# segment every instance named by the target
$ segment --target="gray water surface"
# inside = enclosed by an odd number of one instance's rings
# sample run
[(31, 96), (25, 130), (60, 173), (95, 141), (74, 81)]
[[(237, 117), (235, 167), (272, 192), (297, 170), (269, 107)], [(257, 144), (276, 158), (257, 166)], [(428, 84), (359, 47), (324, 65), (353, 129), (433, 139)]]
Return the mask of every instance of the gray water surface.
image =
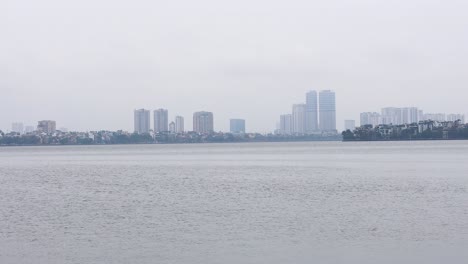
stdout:
[(451, 142), (287, 143), (100, 146), (0, 147), (0, 263), (205, 263), (468, 263), (468, 142)]

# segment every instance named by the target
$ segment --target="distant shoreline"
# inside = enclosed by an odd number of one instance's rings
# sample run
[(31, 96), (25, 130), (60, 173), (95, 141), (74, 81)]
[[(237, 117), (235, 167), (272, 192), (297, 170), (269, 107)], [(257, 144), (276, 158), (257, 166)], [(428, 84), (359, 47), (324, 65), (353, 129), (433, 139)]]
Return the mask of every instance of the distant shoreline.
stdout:
[(342, 142), (399, 142), (418, 141), (464, 141), (468, 140), (468, 139), (377, 139), (373, 140), (342, 140)]
[(237, 144), (260, 143), (290, 143), (299, 142), (297, 143), (304, 142), (343, 142), (343, 140), (338, 138), (336, 139), (310, 140), (286, 140), (280, 141), (282, 140), (272, 141), (249, 141), (227, 142), (176, 142), (172, 143), (162, 142), (135, 143), (131, 143), (125, 144), (126, 143), (104, 144), (32, 144), (4, 145), (0, 145), (0, 148), (4, 147), (8, 148), (9, 147), (45, 147), (68, 146), (112, 146), (117, 145), (115, 146), (130, 145), (192, 145), (215, 144)]

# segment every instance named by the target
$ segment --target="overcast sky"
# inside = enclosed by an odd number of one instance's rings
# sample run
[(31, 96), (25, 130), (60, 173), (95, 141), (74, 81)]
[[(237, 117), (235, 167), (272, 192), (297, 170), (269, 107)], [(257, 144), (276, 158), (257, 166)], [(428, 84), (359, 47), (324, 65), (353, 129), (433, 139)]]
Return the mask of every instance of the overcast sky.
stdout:
[(13, 121), (34, 125), (41, 119), (57, 120), (57, 127), (66, 127), (72, 130), (120, 129), (133, 130), (133, 108), (168, 108), (171, 120), (177, 114), (186, 118), (186, 128), (192, 129), (192, 112), (203, 110), (215, 112), (215, 130), (228, 130), (229, 118), (246, 118), (248, 131), (268, 132), (274, 130), (280, 114), (291, 112), (291, 104), (304, 102), (306, 91), (330, 89), (336, 91), (338, 129), (342, 128), (344, 119), (359, 119), (359, 112), (377, 111), (386, 106), (418, 106), (427, 112), (468, 113), (468, 1), (464, 0), (281, 0), (240, 0), (232, 1), (210, 0), (83, 0), (77, 1), (55, 0), (0, 0), (0, 129), (9, 130)]

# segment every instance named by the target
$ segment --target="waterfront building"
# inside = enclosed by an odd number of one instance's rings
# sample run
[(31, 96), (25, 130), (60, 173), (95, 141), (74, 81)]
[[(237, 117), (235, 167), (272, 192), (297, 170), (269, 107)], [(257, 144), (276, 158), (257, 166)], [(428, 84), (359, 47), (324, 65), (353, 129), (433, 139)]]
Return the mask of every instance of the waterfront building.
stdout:
[(336, 106), (335, 93), (329, 90), (319, 91), (319, 126), (321, 131), (330, 132), (336, 132)]
[(381, 120), (382, 124), (386, 124), (386, 125), (390, 124), (397, 125), (402, 124), (402, 110), (401, 108), (391, 107), (381, 108)]
[(465, 124), (465, 116), (461, 114), (449, 114), (446, 119), (448, 119), (445, 121), (450, 121), (454, 122), (455, 121), (460, 120), (462, 124)]
[(360, 125), (362, 126), (367, 125), (371, 125), (374, 127), (379, 126), (377, 125), (381, 124), (381, 116), (379, 113), (373, 112), (365, 112), (360, 114)]
[(292, 115), (290, 114), (285, 114), (280, 116), (280, 124), (279, 126), (280, 134), (287, 135), (291, 135), (292, 133)]
[(468, 139), (468, 136), (462, 131), (467, 130), (468, 126), (455, 121), (448, 121), (440, 122), (432, 120), (427, 120), (425, 121), (420, 121), (416, 123), (397, 125), (387, 125), (383, 124), (376, 127), (370, 127), (362, 126), (353, 131), (343, 133), (343, 140), (348, 141), (358, 141), (391, 140), (389, 141), (398, 140), (419, 140), (464, 139)]
[(142, 134), (149, 133), (150, 127), (150, 112), (149, 110), (141, 109), (137, 109), (139, 110), (134, 110), (134, 131), (139, 134)]
[(292, 116), (292, 122), (293, 134), (305, 134), (306, 132), (306, 104), (295, 104), (293, 105)]
[(25, 133), (24, 132), (24, 128), (23, 123), (17, 122), (13, 123), (12, 122), (12, 127), (11, 131), (14, 132), (21, 134)]
[(417, 123), (419, 122), (419, 118), (418, 114), (419, 114), (418, 108), (414, 107), (407, 107), (401, 109), (401, 120), (402, 124), (410, 124)]
[(35, 127), (33, 126), (27, 126), (26, 125), (25, 130), (26, 135), (28, 133), (32, 133), (35, 129)]
[(174, 133), (176, 132), (176, 127), (175, 122), (171, 122), (169, 125), (169, 132)]
[(245, 133), (245, 120), (243, 119), (230, 119), (230, 132), (233, 133)]
[(425, 120), (424, 119), (424, 114), (423, 110), (418, 110), (418, 122), (421, 121)]
[(155, 133), (160, 132), (165, 132), (169, 131), (168, 124), (169, 124), (168, 119), (168, 110), (166, 109), (158, 109), (153, 111), (154, 127), (154, 131)]
[(175, 119), (175, 132), (178, 133), (183, 133), (184, 131), (184, 118), (181, 116), (176, 116)]
[(202, 111), (200, 112), (195, 112), (193, 115), (193, 131), (199, 133), (210, 133), (214, 131), (214, 127), (213, 114), (212, 112), (208, 112)]
[(305, 127), (306, 133), (309, 134), (316, 132), (319, 128), (318, 123), (318, 103), (317, 92), (315, 91), (309, 91), (306, 95), (306, 100)]
[(430, 120), (435, 121), (442, 122), (446, 121), (446, 115), (443, 113), (428, 113), (424, 115), (424, 120)]
[(355, 120), (345, 120), (344, 123), (345, 131), (347, 130), (354, 131), (356, 127), (355, 124)]
[(37, 130), (41, 132), (48, 133), (46, 134), (51, 134), (55, 132), (56, 130), (56, 121), (48, 120), (41, 120), (43, 121), (38, 121), (38, 123)]

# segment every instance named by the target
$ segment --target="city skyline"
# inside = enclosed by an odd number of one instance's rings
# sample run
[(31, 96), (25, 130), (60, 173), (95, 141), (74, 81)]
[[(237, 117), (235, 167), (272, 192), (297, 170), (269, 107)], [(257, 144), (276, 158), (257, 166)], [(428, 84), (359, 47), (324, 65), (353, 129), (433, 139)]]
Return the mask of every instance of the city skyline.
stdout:
[(275, 132), (276, 133), (287, 135), (306, 135), (328, 133), (337, 133), (336, 116), (336, 99), (335, 92), (330, 90), (322, 90), (318, 92), (312, 89), (305, 94), (305, 103), (293, 104), (292, 107), (292, 115), (284, 114), (280, 115), (280, 121)]
[(0, 3), (0, 231), (0, 264), (106, 263), (169, 264), (241, 264), (245, 263), (288, 264), (328, 263), (341, 264), (459, 264), (468, 260), (468, 164), (465, 157), (468, 152), (468, 0), (235, 0), (119, 1), (5, 0)]
[[(345, 121), (354, 120), (357, 126), (368, 123), (374, 125), (396, 123), (411, 123), (418, 120), (451, 121), (461, 119), (464, 123), (466, 115), (463, 113), (445, 113), (442, 111), (435, 111), (432, 113), (426, 113), (422, 114), (422, 110), (417, 107), (384, 107), (378, 112), (360, 112), (355, 118), (342, 120), (341, 127), (339, 121), (335, 121), (338, 132), (346, 129)], [(300, 106), (302, 109), (301, 113), (304, 120), (301, 129), (307, 131), (308, 127), (312, 126), (310, 120), (309, 112), (317, 113), (317, 118), (321, 117), (318, 108), (319, 104), (319, 100), (315, 101), (311, 101), (310, 93), (315, 93), (318, 99), (319, 95), (315, 90), (306, 92), (306, 103), (293, 105), (293, 113), (294, 111), (294, 106)], [(159, 111), (166, 111), (165, 115), (167, 115), (167, 131), (169, 131), (169, 123), (174, 122), (176, 131), (191, 131), (184, 128), (186, 124), (183, 116), (178, 115), (171, 119), (169, 118), (167, 109), (158, 108), (155, 110), (147, 110), (154, 113), (152, 117), (150, 112), (149, 130), (157, 131), (155, 125), (156, 116), (154, 114)], [(18, 121), (14, 121), (8, 124), (11, 129), (0, 129), (5, 132), (21, 132), (14, 128), (23, 127), (22, 132), (31, 132), (38, 127), (29, 123)], [(214, 123), (226, 129), (218, 129), (214, 126), (214, 131), (219, 131), (230, 132), (230, 125), (229, 121), (233, 118), (218, 121), (213, 118)], [(272, 133), (277, 129), (281, 129), (281, 119), (280, 122), (276, 121), (276, 129), (273, 125), (271, 130), (263, 131), (255, 131), (251, 130), (248, 132), (265, 133)], [(383, 113), (383, 111), (396, 111), (394, 114), (399, 116), (396, 122), (392, 119), (388, 120), (385, 118), (392, 115)], [(119, 130), (134, 131), (136, 126), (135, 121), (135, 112), (132, 120), (133, 128), (129, 129), (125, 129), (125, 124), (120, 128), (114, 130)], [(295, 132), (294, 123), (294, 114), (290, 115), (291, 121), (290, 133)], [(88, 131), (111, 130), (113, 129), (102, 128), (104, 129), (89, 129), (81, 130), (71, 129), (71, 131)], [(59, 130), (70, 130), (64, 126), (60, 126)], [(177, 118), (179, 118), (179, 124), (177, 127)], [(284, 113), (280, 116), (283, 121)], [(316, 104), (316, 108), (309, 106)], [(34, 121), (31, 123), (36, 123), (39, 121)], [(365, 122), (362, 120), (371, 120)], [(164, 125), (166, 120), (163, 120)], [(59, 121), (60, 125), (63, 122)], [(321, 126), (318, 131), (321, 131)]]
[(380, 112), (362, 112), (360, 115), (360, 126), (367, 125), (373, 125), (374, 127), (378, 125), (391, 125), (389, 124), (397, 125), (417, 123), (420, 121), (425, 121), (429, 120), (441, 122), (448, 121), (454, 121), (461, 120), (462, 123), (465, 123), (465, 115), (458, 113), (452, 113), (448, 114), (444, 113), (428, 113), (424, 112), (424, 110), (417, 107), (383, 107)]
[[(221, 4), (203, 0), (197, 4), (183, 0), (187, 8), (181, 13), (176, 3), (159, 4), (144, 0), (138, 7), (131, 3), (120, 2), (112, 12), (106, 12), (115, 3), (107, 0), (97, 2), (86, 0), (75, 3), (78, 8), (66, 8), (66, 4), (52, 0), (30, 2), (26, 13), (22, 1), (8, 1), (0, 11), (0, 31), (3, 37), (0, 46), (0, 89), (4, 100), (0, 106), (0, 128), (7, 131), (13, 122), (22, 122), (26, 125), (34, 125), (37, 120), (52, 119), (71, 130), (132, 129), (132, 115), (129, 109), (162, 107), (187, 118), (185, 126), (192, 127), (191, 113), (197, 109), (208, 109), (214, 113), (217, 130), (228, 131), (230, 117), (242, 117), (249, 120), (249, 131), (270, 132), (280, 115), (290, 111), (290, 102), (301, 102), (305, 91), (319, 88), (334, 90), (337, 94), (337, 130), (342, 130), (344, 120), (358, 120), (361, 112), (387, 105), (399, 107), (416, 105), (429, 113), (443, 112), (468, 114), (465, 99), (468, 95), (468, 78), (464, 70), (468, 67), (468, 37), (465, 33), (466, 10), (464, 1), (451, 1), (442, 8), (433, 1), (390, 2), (379, 0), (356, 4), (331, 1), (298, 1), (293, 5), (283, 2), (243, 1)], [(210, 12), (208, 6), (217, 6), (218, 13)], [(237, 14), (246, 18), (239, 20)]]

